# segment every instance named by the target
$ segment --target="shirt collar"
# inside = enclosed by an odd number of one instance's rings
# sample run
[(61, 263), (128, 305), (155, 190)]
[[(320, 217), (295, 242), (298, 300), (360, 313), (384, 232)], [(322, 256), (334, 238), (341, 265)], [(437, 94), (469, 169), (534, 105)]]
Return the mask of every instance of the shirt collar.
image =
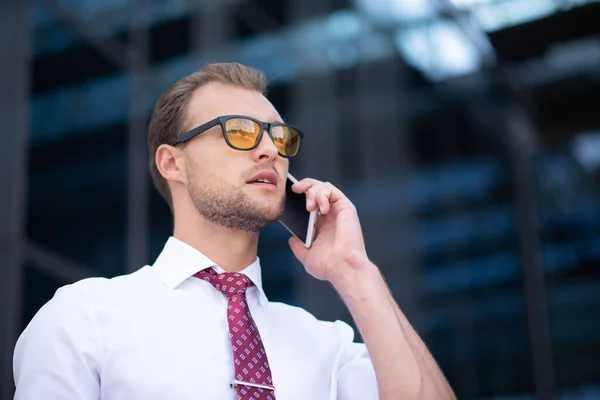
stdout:
[[(175, 289), (187, 279), (191, 277), (198, 272), (207, 268), (213, 267), (217, 273), (226, 272), (221, 268), (199, 251), (186, 243), (172, 236), (167, 241), (162, 251), (154, 263), (153, 268), (166, 286), (170, 289)], [(251, 280), (258, 290), (259, 303), (263, 304), (267, 302), (267, 298), (262, 287), (261, 267), (258, 256), (254, 262), (239, 272), (244, 274)]]

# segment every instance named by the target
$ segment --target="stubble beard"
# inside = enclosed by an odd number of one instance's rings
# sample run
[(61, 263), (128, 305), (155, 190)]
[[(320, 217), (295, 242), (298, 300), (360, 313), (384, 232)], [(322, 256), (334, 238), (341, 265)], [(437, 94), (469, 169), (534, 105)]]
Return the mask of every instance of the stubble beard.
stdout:
[(262, 205), (232, 185), (215, 176), (201, 176), (193, 164), (189, 166), (187, 173), (189, 180), (188, 193), (197, 211), (202, 217), (216, 225), (240, 231), (257, 232), (277, 221), (283, 213), (285, 202), (284, 195), (276, 205), (266, 203)]

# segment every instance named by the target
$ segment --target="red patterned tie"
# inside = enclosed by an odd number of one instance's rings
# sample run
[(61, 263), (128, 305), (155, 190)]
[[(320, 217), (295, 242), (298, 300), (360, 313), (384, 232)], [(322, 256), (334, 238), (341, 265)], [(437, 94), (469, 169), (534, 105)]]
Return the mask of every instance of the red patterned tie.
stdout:
[(217, 274), (213, 267), (196, 273), (194, 276), (209, 282), (228, 297), (228, 304), (227, 317), (233, 353), (235, 373), (235, 379), (233, 383), (237, 389), (238, 399), (243, 400), (275, 400), (274, 389), (269, 365), (264, 347), (257, 328), (250, 314), (246, 299), (246, 288), (253, 284), (248, 277), (240, 273), (225, 273)]

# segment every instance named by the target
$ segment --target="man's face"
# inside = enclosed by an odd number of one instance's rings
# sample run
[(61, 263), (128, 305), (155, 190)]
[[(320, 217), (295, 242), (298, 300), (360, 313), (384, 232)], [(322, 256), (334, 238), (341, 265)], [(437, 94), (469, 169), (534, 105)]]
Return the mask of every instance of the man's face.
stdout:
[[(264, 132), (261, 141), (256, 148), (248, 151), (241, 151), (229, 147), (223, 137), (221, 126), (217, 125), (189, 141), (184, 151), (186, 163), (187, 191), (199, 214), (208, 220), (219, 225), (238, 230), (255, 232), (278, 220), (283, 211), (285, 196), (285, 184), (288, 167), (288, 160), (278, 155), (278, 151), (267, 132)], [(193, 128), (221, 115), (240, 115), (249, 116), (265, 122), (283, 121), (271, 103), (259, 92), (217, 83), (210, 83), (197, 90), (193, 95), (187, 109), (187, 128)], [(256, 175), (263, 172), (275, 173), (276, 186), (253, 182)]]

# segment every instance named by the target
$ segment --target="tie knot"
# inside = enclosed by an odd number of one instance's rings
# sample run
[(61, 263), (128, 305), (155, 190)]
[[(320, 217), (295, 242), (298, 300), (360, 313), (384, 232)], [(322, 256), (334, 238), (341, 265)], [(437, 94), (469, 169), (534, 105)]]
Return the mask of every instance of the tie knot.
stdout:
[(208, 268), (208, 269), (201, 271), (194, 275), (199, 278), (209, 282), (218, 290), (225, 294), (228, 298), (236, 294), (244, 295), (247, 288), (253, 284), (245, 274), (227, 272), (218, 274), (213, 268)]

